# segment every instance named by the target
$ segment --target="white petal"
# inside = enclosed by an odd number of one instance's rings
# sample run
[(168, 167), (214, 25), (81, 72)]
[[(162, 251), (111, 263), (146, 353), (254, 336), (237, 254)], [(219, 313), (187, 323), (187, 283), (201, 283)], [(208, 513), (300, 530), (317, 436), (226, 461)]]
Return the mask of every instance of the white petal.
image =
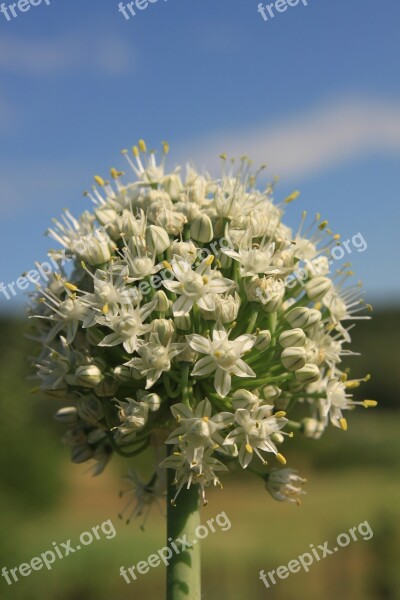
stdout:
[(206, 338), (197, 334), (187, 335), (188, 342), (191, 348), (197, 352), (207, 354), (210, 352), (210, 341)]
[(188, 297), (184, 295), (182, 295), (174, 302), (173, 307), (173, 312), (174, 316), (184, 316), (188, 314), (192, 308), (193, 306), (193, 299)]
[(216, 371), (214, 379), (214, 385), (217, 392), (221, 397), (226, 397), (229, 392), (231, 388), (231, 377), (229, 373), (219, 368)]
[(191, 409), (184, 404), (182, 403), (178, 403), (171, 406), (171, 411), (174, 417), (177, 418), (177, 417), (184, 418), (191, 418), (193, 417), (193, 413)]
[(246, 334), (246, 335), (239, 336), (239, 337), (232, 341), (236, 348), (242, 353), (246, 352), (252, 349), (256, 340), (256, 336), (250, 334)]
[(211, 417), (212, 411), (212, 407), (210, 401), (207, 399), (205, 399), (199, 403), (195, 410), (195, 416), (198, 418), (207, 417)]
[(246, 364), (243, 360), (239, 359), (238, 359), (231, 369), (232, 373), (237, 376), (240, 377), (255, 377), (256, 373), (252, 370), (250, 366)]
[(192, 376), (201, 376), (209, 374), (213, 372), (216, 368), (216, 364), (212, 357), (206, 356), (198, 361), (195, 366), (192, 372)]

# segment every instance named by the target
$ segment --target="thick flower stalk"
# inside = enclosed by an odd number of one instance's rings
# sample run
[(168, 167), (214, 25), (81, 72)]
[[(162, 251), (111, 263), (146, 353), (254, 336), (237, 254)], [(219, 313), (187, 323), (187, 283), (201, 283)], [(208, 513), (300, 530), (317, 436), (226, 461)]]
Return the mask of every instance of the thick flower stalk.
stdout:
[[(164, 167), (169, 145), (164, 144), (160, 163), (142, 140), (132, 153), (123, 152), (137, 179), (130, 183), (122, 172), (111, 168), (111, 183), (96, 175), (93, 190), (86, 193), (94, 208), (75, 219), (67, 210), (48, 233), (61, 246), (74, 267), (66, 272), (61, 265), (61, 251), (53, 250), (51, 255), (60, 260), (60, 270), (48, 287), (35, 292), (30, 313), (36, 322), (39, 351), (35, 364), (41, 389), (48, 397), (67, 401), (55, 416), (69, 427), (64, 439), (74, 462), (94, 461), (94, 474), (100, 474), (114, 453), (130, 458), (152, 446), (157, 458), (154, 476), (142, 484), (137, 475), (131, 476), (132, 515), (139, 515), (165, 492), (165, 469), (170, 470), (168, 494), (176, 511), (184, 510), (185, 496), (192, 487), (205, 501), (206, 487), (220, 485), (220, 478), (234, 461), (263, 478), (271, 495), (278, 500), (299, 501), (304, 480), (289, 468), (276, 469), (286, 463), (283, 447), (294, 432), (318, 439), (329, 424), (347, 430), (346, 412), (356, 407), (350, 391), (361, 382), (349, 379), (341, 358), (354, 353), (349, 350), (351, 321), (365, 317), (360, 287), (344, 285), (351, 274), (347, 265), (331, 274), (330, 249), (340, 241), (318, 214), (304, 233), (306, 214), (296, 233), (282, 222), (285, 206), (298, 197), (297, 191), (277, 205), (273, 203), (274, 185), (256, 188), (259, 173), (253, 174), (246, 159), (216, 180), (188, 166), (184, 176), (180, 168), (168, 173)], [(290, 421), (290, 412), (299, 403), (302, 418)], [(375, 406), (374, 400), (364, 400), (363, 407)], [(163, 446), (169, 454), (161, 459)]]

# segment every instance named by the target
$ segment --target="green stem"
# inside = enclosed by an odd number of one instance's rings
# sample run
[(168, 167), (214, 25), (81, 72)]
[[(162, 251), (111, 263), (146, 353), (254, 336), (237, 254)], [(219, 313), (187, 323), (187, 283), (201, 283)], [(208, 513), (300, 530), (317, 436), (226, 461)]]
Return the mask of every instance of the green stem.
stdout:
[[(201, 574), (200, 545), (196, 535), (196, 530), (200, 523), (199, 502), (200, 504), (199, 485), (192, 485), (188, 490), (184, 486), (176, 501), (176, 507), (171, 503), (176, 489), (172, 484), (174, 479), (174, 471), (168, 468), (167, 528), (167, 544), (172, 550), (171, 541), (181, 550), (178, 555), (174, 550), (167, 568), (167, 593), (166, 600), (201, 600)], [(181, 549), (180, 539), (192, 543), (195, 539), (196, 543), (189, 548), (185, 547)]]

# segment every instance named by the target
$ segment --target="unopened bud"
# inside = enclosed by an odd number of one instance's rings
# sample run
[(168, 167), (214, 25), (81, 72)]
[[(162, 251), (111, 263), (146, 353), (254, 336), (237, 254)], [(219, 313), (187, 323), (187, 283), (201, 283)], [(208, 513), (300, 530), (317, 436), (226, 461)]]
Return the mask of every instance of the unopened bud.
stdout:
[(304, 346), (306, 340), (306, 336), (303, 330), (299, 328), (289, 330), (285, 331), (279, 336), (279, 341), (280, 345), (284, 348), (291, 347), (297, 347)]
[(163, 253), (169, 247), (170, 243), (170, 239), (168, 234), (164, 228), (154, 225), (149, 225), (146, 231), (146, 243), (149, 248), (150, 252), (154, 252), (158, 255)]
[(271, 342), (271, 338), (272, 338), (271, 334), (269, 330), (261, 330), (257, 335), (256, 341), (254, 347), (262, 351), (268, 348)]
[(284, 349), (281, 355), (281, 361), (285, 368), (289, 371), (296, 371), (302, 368), (306, 363), (306, 354), (305, 350), (301, 347), (289, 347)]
[(192, 222), (190, 226), (190, 234), (192, 238), (196, 241), (204, 243), (208, 243), (213, 239), (214, 235), (213, 230), (213, 226), (210, 218), (207, 214), (203, 214), (196, 217)]
[(321, 300), (332, 287), (332, 281), (325, 277), (315, 277), (307, 282), (305, 286), (306, 293), (309, 299), (313, 301), (317, 301)]
[(95, 365), (85, 365), (80, 367), (76, 370), (75, 375), (76, 384), (86, 388), (93, 388), (100, 384), (103, 378), (103, 375), (100, 369)]
[(320, 372), (318, 367), (314, 364), (306, 364), (305, 366), (295, 372), (295, 376), (296, 380), (300, 383), (311, 383), (318, 380), (320, 377)]
[(287, 315), (286, 318), (292, 327), (297, 328), (305, 328), (310, 327), (315, 324), (321, 319), (321, 312), (315, 309), (311, 309), (304, 307), (297, 307), (290, 310)]

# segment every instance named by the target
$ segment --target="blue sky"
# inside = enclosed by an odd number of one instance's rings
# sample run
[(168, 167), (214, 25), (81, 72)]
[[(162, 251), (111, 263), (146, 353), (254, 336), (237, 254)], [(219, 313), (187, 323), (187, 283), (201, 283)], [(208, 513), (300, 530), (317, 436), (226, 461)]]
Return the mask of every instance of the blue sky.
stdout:
[[(345, 239), (361, 231), (368, 244), (367, 251), (350, 256), (358, 277), (363, 278), (367, 298), (375, 304), (393, 303), (399, 298), (398, 252), (400, 145), (400, 81), (398, 76), (400, 7), (398, 0), (386, 0), (381, 4), (371, 0), (309, 0), (307, 8), (301, 3), (265, 22), (257, 12), (258, 0), (159, 0), (127, 21), (118, 10), (118, 1), (51, 0), (49, 7), (42, 3), (8, 22), (0, 13), (0, 282), (9, 283), (44, 259), (51, 242), (42, 234), (67, 205), (76, 214), (88, 206), (82, 194), (96, 172), (105, 175), (110, 167), (123, 165), (119, 151), (142, 137), (153, 147), (166, 138), (171, 144), (171, 164), (190, 158), (217, 173), (219, 152), (225, 151), (238, 156), (247, 154), (257, 163), (268, 163), (270, 175), (280, 175), (277, 200), (295, 188), (303, 192), (296, 204), (290, 206), (286, 220), (295, 227), (302, 209), (320, 212)], [(18, 309), (23, 301), (23, 294), (9, 303), (0, 299), (0, 309)]]

